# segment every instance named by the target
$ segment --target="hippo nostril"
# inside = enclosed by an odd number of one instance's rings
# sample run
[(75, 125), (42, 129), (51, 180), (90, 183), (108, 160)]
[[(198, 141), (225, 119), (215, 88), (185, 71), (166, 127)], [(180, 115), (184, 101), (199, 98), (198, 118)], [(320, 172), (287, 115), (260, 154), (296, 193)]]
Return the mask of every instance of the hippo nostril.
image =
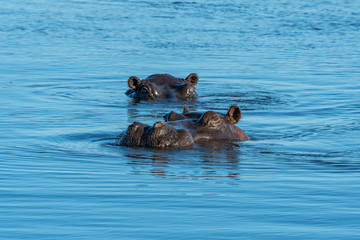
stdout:
[(128, 128), (128, 129), (135, 130), (136, 131), (139, 127), (140, 123), (138, 122), (133, 122)]
[(155, 123), (153, 127), (156, 128), (161, 128), (165, 126), (165, 122), (160, 121), (156, 123)]

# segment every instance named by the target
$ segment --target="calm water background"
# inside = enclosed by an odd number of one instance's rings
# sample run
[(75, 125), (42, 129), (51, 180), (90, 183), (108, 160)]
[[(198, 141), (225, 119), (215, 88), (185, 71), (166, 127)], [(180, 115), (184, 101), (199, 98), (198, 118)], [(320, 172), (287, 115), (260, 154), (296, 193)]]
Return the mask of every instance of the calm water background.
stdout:
[[(107, 1), (71, 0), (65, 1), (14, 0), (1, 2), (0, 11), (0, 217), (0, 239), (360, 239), (360, 30), (360, 1), (312, 1), (308, 0), (282, 1), (204, 1)], [(197, 146), (190, 150), (160, 150), (119, 147), (111, 145), (116, 135), (134, 121), (154, 123), (170, 110), (180, 111), (184, 102), (161, 101), (134, 103), (124, 94), (129, 76), (136, 75), (142, 78), (154, 73), (169, 73), (179, 77), (185, 77), (194, 71), (201, 77), (198, 86), (199, 100), (189, 106), (194, 110), (213, 110), (225, 112), (230, 105), (239, 104), (244, 116), (238, 125), (252, 138), (251, 142)]]

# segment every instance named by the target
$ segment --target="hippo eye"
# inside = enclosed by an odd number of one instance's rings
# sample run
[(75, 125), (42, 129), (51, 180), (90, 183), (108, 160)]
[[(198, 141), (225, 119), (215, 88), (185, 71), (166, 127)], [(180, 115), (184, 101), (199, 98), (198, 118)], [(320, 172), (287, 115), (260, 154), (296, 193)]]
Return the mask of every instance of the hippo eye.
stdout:
[(201, 122), (201, 125), (206, 126), (212, 128), (219, 127), (217, 126), (221, 124), (222, 119), (217, 113), (212, 111), (207, 111), (209, 112), (204, 113), (199, 121), (200, 124)]
[(217, 127), (219, 124), (221, 120), (219, 116), (215, 115), (216, 116), (211, 117), (211, 120), (210, 118), (207, 125), (210, 127)]
[(142, 93), (147, 94), (149, 93), (149, 90), (145, 87), (142, 89)]

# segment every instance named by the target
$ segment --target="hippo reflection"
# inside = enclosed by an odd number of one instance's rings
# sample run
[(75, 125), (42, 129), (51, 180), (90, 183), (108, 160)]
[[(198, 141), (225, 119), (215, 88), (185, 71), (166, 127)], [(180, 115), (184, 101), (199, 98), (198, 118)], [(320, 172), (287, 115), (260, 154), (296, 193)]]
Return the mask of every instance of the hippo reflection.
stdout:
[(150, 76), (143, 80), (141, 80), (135, 76), (131, 76), (128, 80), (128, 85), (130, 89), (126, 92), (127, 95), (137, 100), (149, 100), (159, 98), (175, 98), (183, 100), (189, 100), (194, 99), (198, 96), (195, 91), (195, 87), (199, 79), (197, 73), (192, 73), (184, 79), (175, 77), (171, 75), (167, 74), (155, 74)]
[(189, 112), (188, 108), (184, 108), (184, 112), (182, 114), (171, 112), (164, 116), (166, 122), (158, 122), (151, 126), (137, 122), (135, 122), (129, 126), (127, 130), (119, 135), (116, 139), (115, 144), (118, 145), (133, 147), (153, 147), (157, 148), (176, 147), (188, 147), (198, 142), (218, 140), (241, 141), (249, 140), (246, 134), (239, 128), (235, 124), (241, 119), (241, 112), (239, 107), (235, 105), (229, 108), (227, 114), (223, 114), (212, 111), (208, 111), (203, 113), (197, 112)]

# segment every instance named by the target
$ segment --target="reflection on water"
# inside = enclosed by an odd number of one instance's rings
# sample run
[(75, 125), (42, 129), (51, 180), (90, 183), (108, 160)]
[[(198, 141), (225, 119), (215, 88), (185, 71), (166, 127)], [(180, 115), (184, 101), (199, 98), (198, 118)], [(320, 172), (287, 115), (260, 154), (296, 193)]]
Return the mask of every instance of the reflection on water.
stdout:
[(127, 148), (126, 151), (131, 153), (125, 154), (128, 164), (132, 166), (131, 174), (152, 174), (157, 176), (173, 178), (202, 178), (207, 179), (223, 177), (227, 177), (235, 179), (239, 176), (239, 165), (241, 150), (241, 146), (234, 143), (223, 143), (209, 142), (207, 143), (198, 144), (192, 149), (183, 150), (169, 149), (164, 150), (154, 149), (146, 149), (121, 147), (123, 148)]

